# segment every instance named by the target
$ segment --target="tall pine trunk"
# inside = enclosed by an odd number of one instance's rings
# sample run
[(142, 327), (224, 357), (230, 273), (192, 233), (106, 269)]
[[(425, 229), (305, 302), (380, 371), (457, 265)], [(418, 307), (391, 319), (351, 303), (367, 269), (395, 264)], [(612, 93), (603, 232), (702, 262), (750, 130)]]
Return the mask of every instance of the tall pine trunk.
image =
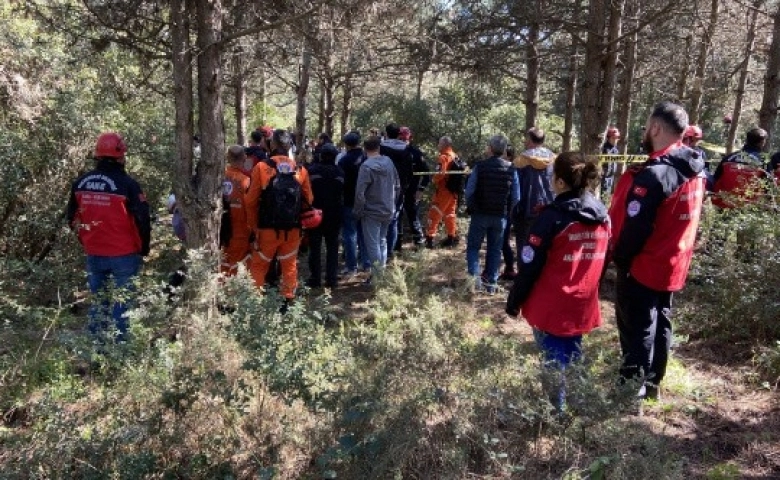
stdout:
[(758, 12), (763, 0), (756, 0), (749, 14), (748, 30), (745, 44), (744, 57), (740, 68), (740, 72), (732, 117), (732, 122), (729, 127), (728, 136), (726, 143), (726, 150), (728, 154), (734, 150), (734, 145), (741, 115), (748, 75), (749, 75), (750, 63), (755, 41), (755, 34)]
[(768, 132), (769, 137), (766, 143), (766, 149), (770, 149), (772, 140), (772, 136), (778, 111), (778, 98), (780, 95), (780, 7), (779, 5), (774, 17), (773, 35), (767, 63), (767, 68), (764, 79), (762, 104), (759, 113), (759, 126)]
[(188, 226), (187, 236), (188, 244), (206, 247), (210, 252), (219, 252), (219, 232), (221, 213), (221, 200), (222, 177), (224, 169), (224, 146), (225, 142), (224, 121), (224, 108), (222, 100), (222, 56), (221, 52), (222, 8), (221, 0), (197, 0), (197, 44), (199, 52), (197, 64), (198, 72), (198, 98), (199, 110), (198, 125), (201, 138), (201, 157), (196, 168), (195, 197), (194, 208), (196, 216)]
[[(193, 91), (192, 48), (190, 40), (190, 22), (191, 0), (171, 0), (171, 18), (172, 64), (173, 86), (175, 110), (175, 131), (176, 159), (174, 167), (175, 171), (173, 189), (187, 229), (195, 216), (194, 211), (191, 207), (195, 194), (192, 181), (193, 169), (193, 133), (194, 129), (193, 110)], [(193, 240), (187, 244), (197, 247), (198, 243)]]
[[(633, 103), (634, 86), (636, 69), (638, 41), (638, 31), (635, 31), (625, 38), (625, 47), (623, 59), (623, 68), (620, 77), (620, 88), (617, 100), (617, 127), (621, 131), (622, 135), (618, 145), (621, 153), (626, 155), (628, 148), (629, 132)], [(627, 15), (631, 22), (630, 28), (635, 28), (641, 7), (640, 0), (628, 0), (627, 7), (628, 10)]]
[[(574, 123), (574, 114), (576, 103), (576, 97), (579, 68), (579, 63), (578, 58), (579, 52), (578, 37), (572, 33), (571, 38), (571, 44), (569, 50), (569, 57), (568, 74), (566, 87), (564, 121), (563, 143), (562, 147), (563, 151), (568, 151), (572, 150), (572, 135)], [(572, 22), (575, 24), (579, 23), (581, 14), (581, 0), (575, 0)]]
[(524, 102), (525, 106), (525, 131), (535, 126), (537, 121), (538, 112), (539, 90), (540, 59), (538, 52), (537, 45), (539, 34), (539, 25), (535, 23), (531, 23), (527, 37), (526, 54), (526, 60), (527, 74), (525, 96)]
[(243, 145), (246, 143), (247, 121), (247, 82), (244, 70), (243, 59), (242, 57), (243, 51), (240, 47), (235, 50), (232, 64), (233, 68), (234, 111), (236, 122), (236, 140), (239, 145)]
[(709, 22), (699, 44), (699, 48), (696, 67), (690, 97), (689, 122), (694, 125), (699, 123), (699, 118), (707, 60), (711, 47), (712, 41), (718, 22), (720, 0), (712, 0), (709, 19)]
[(301, 63), (299, 69), (299, 73), (298, 84), (296, 90), (296, 142), (299, 149), (303, 149), (306, 132), (307, 123), (306, 118), (307, 100), (311, 71), (312, 54), (305, 40), (301, 55)]

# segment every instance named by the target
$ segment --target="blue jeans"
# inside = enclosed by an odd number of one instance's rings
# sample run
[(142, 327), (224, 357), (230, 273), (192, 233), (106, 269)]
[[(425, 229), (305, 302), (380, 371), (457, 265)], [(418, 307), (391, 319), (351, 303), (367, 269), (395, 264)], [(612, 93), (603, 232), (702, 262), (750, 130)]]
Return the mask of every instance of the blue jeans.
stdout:
[(535, 340), (542, 353), (543, 361), (543, 367), (549, 375), (557, 377), (554, 381), (550, 382), (545, 386), (556, 409), (562, 410), (566, 402), (566, 383), (564, 373), (567, 367), (573, 362), (580, 360), (582, 355), (582, 336), (563, 337), (550, 334), (534, 328), (533, 331)]
[(89, 288), (94, 297), (89, 312), (90, 321), (88, 327), (91, 334), (98, 336), (108, 333), (112, 328), (109, 320), (112, 319), (117, 332), (116, 342), (125, 341), (128, 329), (127, 310), (132, 307), (134, 287), (133, 280), (139, 273), (143, 258), (137, 254), (115, 257), (87, 256), (87, 268)]
[(401, 218), (400, 211), (396, 211), (396, 212), (388, 227), (386, 236), (387, 250), (386, 254), (387, 258), (392, 258), (393, 254), (393, 250), (399, 237), (399, 233), (398, 231), (401, 224)]
[(343, 206), (342, 242), (345, 259), (345, 265), (347, 270), (354, 271), (358, 269), (358, 261), (362, 268), (366, 269), (370, 267), (370, 263), (366, 257), (362, 229), (360, 223), (353, 213), (353, 207)]
[(361, 221), (367, 256), (372, 266), (373, 273), (377, 273), (385, 268), (387, 261), (388, 245), (387, 241), (388, 231), (391, 225), (391, 221), (381, 221), (370, 218), (363, 218)]
[(467, 237), (467, 266), (469, 275), (476, 276), (480, 275), (479, 262), (479, 254), (483, 240), (487, 237), (487, 246), (484, 272), (488, 283), (492, 285), (498, 281), (499, 267), (501, 261), (503, 237), (506, 223), (506, 217), (498, 215), (489, 215), (474, 213), (471, 217)]

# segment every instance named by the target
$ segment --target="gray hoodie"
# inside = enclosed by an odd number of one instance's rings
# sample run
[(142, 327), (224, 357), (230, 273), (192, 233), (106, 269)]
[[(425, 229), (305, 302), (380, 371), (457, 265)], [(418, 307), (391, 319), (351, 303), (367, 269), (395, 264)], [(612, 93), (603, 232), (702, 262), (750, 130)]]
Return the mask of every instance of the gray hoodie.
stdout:
[(401, 189), (398, 174), (390, 158), (381, 155), (369, 157), (361, 164), (358, 175), (353, 213), (357, 219), (368, 218), (383, 222), (392, 220), (395, 214), (397, 204), (401, 194)]

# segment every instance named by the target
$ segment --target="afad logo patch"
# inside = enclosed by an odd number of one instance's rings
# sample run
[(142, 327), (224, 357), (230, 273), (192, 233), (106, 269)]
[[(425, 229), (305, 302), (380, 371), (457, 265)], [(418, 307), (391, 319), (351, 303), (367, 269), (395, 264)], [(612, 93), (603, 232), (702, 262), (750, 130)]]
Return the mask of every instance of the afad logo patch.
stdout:
[(534, 249), (529, 245), (525, 245), (521, 251), (521, 257), (523, 262), (527, 264), (532, 262), (534, 258), (535, 254)]
[(644, 197), (647, 193), (647, 188), (645, 187), (639, 186), (635, 186), (633, 190), (634, 195), (641, 197)]
[(528, 242), (529, 244), (537, 247), (541, 245), (542, 241), (541, 237), (531, 234), (529, 237)]
[(634, 217), (639, 213), (641, 209), (641, 205), (638, 201), (634, 200), (629, 203), (627, 209), (627, 213), (629, 217)]

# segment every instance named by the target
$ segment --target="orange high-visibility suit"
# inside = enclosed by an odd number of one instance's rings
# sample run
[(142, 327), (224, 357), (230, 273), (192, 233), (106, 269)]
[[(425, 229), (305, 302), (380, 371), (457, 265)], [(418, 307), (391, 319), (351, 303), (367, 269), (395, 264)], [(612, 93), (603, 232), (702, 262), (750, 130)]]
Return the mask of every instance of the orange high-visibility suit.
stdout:
[(250, 184), (250, 178), (244, 174), (240, 168), (228, 165), (225, 171), (225, 178), (223, 184), (223, 194), (227, 196), (230, 204), (231, 234), (229, 243), (223, 250), (220, 271), (228, 277), (236, 274), (239, 263), (249, 261), (251, 252), (250, 241), (251, 232), (247, 220), (247, 212), (246, 197)]
[(448, 176), (444, 173), (449, 169), (451, 163), (457, 156), (450, 146), (441, 150), (438, 160), (437, 171), (440, 172), (434, 175), (433, 180), (436, 190), (427, 217), (427, 237), (435, 237), (440, 223), (443, 218), (447, 235), (454, 238), (457, 234), (456, 208), (457, 206), (458, 195), (448, 190), (446, 186)]
[[(282, 270), (281, 293), (287, 299), (294, 298), (297, 282), (297, 255), (301, 240), (301, 229), (281, 230), (270, 228), (258, 228), (258, 210), (261, 194), (276, 174), (277, 170), (266, 162), (260, 162), (252, 170), (250, 186), (247, 196), (247, 218), (249, 227), (255, 232), (256, 236), (250, 267), (250, 271), (256, 285), (261, 289), (264, 285), (267, 272), (274, 257), (278, 258)], [(284, 155), (276, 155), (271, 157), (271, 161), (275, 164), (286, 163), (296, 170), (296, 178), (301, 185), (303, 206), (311, 206), (313, 199), (313, 194), (306, 168), (296, 168), (296, 161)]]

